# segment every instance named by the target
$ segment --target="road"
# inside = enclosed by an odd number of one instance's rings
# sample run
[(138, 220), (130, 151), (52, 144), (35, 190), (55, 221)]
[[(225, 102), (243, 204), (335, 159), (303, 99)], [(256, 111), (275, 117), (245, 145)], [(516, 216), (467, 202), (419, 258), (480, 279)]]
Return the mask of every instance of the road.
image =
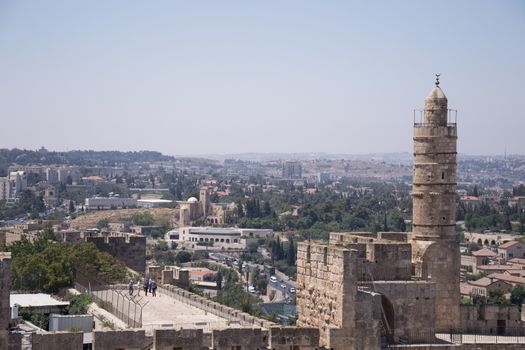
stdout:
[[(276, 291), (276, 297), (273, 301), (281, 301), (291, 297), (292, 299), (296, 294), (289, 291), (296, 288), (296, 283), (283, 273), (281, 271), (275, 270), (275, 276), (278, 280), (275, 282), (268, 280), (268, 288)], [(233, 257), (223, 253), (210, 253), (209, 255), (211, 259), (221, 262), (229, 262), (232, 264), (229, 268), (236, 268), (237, 270), (237, 265), (233, 265), (233, 261), (239, 261)], [(253, 270), (257, 268), (261, 271), (264, 271), (264, 266), (249, 262), (245, 262), (248, 269)]]

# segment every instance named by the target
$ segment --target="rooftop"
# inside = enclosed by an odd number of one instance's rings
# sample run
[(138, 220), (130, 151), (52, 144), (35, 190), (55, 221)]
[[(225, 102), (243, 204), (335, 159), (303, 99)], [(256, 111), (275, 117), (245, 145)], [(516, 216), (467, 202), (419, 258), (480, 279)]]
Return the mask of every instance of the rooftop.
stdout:
[(51, 295), (42, 293), (38, 293), (34, 294), (10, 294), (10, 306), (12, 307), (18, 305), (21, 307), (35, 307), (58, 306), (68, 306), (70, 302), (61, 301), (54, 298)]
[(518, 241), (513, 240), (515, 241), (510, 241), (503, 244), (498, 247), (499, 248), (503, 249), (507, 249), (517, 244), (522, 243)]
[(496, 257), (497, 255), (497, 253), (496, 253), (491, 250), (487, 248), (484, 248), (473, 252), (472, 255), (476, 257)]

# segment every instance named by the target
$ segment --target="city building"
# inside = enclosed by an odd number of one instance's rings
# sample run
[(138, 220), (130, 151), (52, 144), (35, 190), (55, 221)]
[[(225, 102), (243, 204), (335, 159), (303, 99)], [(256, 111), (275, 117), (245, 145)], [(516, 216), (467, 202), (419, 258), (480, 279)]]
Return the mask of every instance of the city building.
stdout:
[(506, 261), (515, 258), (525, 258), (525, 244), (520, 241), (510, 241), (505, 243), (498, 246), (498, 256), (504, 261)]
[(226, 217), (228, 213), (232, 213), (236, 208), (235, 203), (212, 203), (210, 199), (210, 190), (207, 188), (201, 188), (199, 195), (199, 199), (192, 197), (184, 202), (179, 202), (179, 226), (188, 226), (193, 222), (199, 220), (212, 225), (224, 225), (226, 222)]
[(166, 239), (174, 240), (180, 245), (192, 250), (226, 250), (231, 249), (240, 250), (244, 250), (250, 242), (255, 241), (260, 238), (264, 238), (273, 236), (273, 231), (269, 229), (232, 228), (197, 227), (180, 227), (177, 235), (176, 231), (171, 231), (166, 234)]
[(301, 179), (302, 177), (302, 166), (301, 162), (297, 161), (286, 161), (282, 163), (282, 178), (285, 179)]
[(8, 177), (0, 177), (0, 200), (6, 200), (6, 201), (11, 198), (11, 182), (10, 182)]

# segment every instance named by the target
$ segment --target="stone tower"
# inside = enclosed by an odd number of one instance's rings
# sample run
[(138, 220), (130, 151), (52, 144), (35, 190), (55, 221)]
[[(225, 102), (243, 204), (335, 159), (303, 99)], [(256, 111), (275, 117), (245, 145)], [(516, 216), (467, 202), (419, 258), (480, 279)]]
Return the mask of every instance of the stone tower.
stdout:
[(423, 279), (436, 283), (436, 331), (448, 331), (459, 326), (460, 315), (459, 311), (460, 293), (459, 289), (460, 269), (460, 257), (459, 246), (455, 239), (456, 207), (455, 201), (456, 191), (456, 158), (457, 130), (456, 123), (449, 122), (448, 100), (436, 80), (436, 85), (425, 99), (422, 121), (414, 121), (414, 153), (413, 176), (413, 215), (412, 250), (415, 274)]

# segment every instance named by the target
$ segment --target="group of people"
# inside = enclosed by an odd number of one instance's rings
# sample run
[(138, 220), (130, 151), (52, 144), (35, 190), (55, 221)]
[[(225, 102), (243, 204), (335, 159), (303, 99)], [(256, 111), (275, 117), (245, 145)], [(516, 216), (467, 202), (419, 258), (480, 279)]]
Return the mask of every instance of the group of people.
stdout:
[[(145, 294), (146, 297), (148, 295), (148, 291), (151, 295), (155, 297), (156, 296), (157, 284), (153, 279), (149, 278), (144, 278), (143, 282), (142, 284), (140, 280), (137, 283), (137, 295), (140, 296), (140, 293), (141, 283)], [(129, 295), (133, 297), (134, 289), (134, 284), (133, 280), (130, 280), (128, 285)]]

